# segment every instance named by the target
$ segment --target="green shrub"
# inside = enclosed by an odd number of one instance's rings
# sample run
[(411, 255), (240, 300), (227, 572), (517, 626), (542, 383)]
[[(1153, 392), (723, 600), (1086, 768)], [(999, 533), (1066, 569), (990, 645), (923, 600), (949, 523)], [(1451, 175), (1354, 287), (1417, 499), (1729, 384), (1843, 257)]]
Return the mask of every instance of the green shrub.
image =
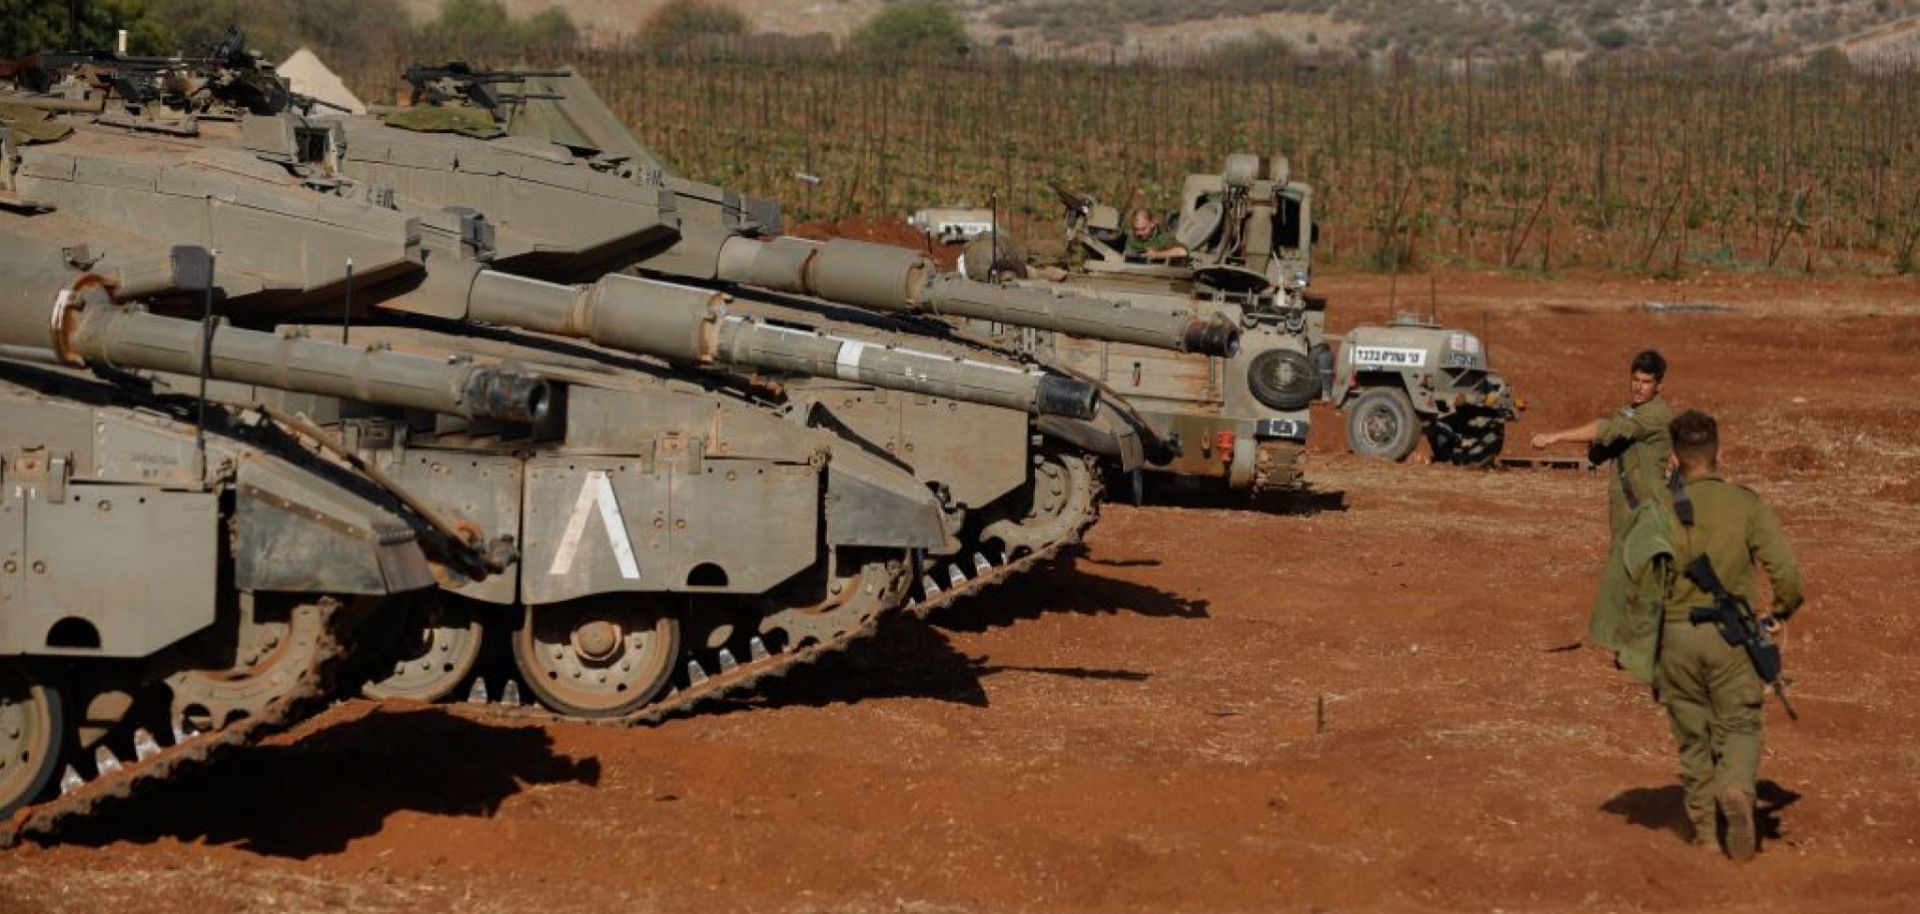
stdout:
[[(129, 31), (129, 51), (136, 54), (167, 53), (172, 39), (168, 31), (138, 0), (95, 0), (82, 5), (79, 25), (80, 43), (84, 49), (113, 49), (118, 29)], [(63, 0), (0, 0), (0, 23), (6, 23), (0, 31), (0, 59), (14, 59), (40, 51), (65, 50), (68, 42), (68, 4)]]
[(883, 55), (938, 54), (963, 54), (970, 48), (971, 43), (961, 18), (944, 4), (927, 0), (911, 0), (887, 5), (852, 35), (853, 46), (864, 53)]
[(651, 14), (640, 30), (640, 37), (649, 45), (664, 48), (680, 47), (692, 40), (714, 36), (730, 37), (743, 35), (749, 30), (746, 18), (735, 9), (704, 0), (671, 0)]

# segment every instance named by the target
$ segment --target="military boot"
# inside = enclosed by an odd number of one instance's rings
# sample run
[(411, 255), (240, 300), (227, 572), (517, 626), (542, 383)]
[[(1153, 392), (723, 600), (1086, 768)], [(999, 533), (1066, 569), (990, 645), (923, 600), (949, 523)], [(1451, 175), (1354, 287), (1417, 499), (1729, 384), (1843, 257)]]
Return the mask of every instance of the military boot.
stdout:
[(1756, 853), (1757, 837), (1753, 796), (1740, 789), (1731, 787), (1722, 791), (1717, 798), (1718, 809), (1726, 824), (1725, 839), (1725, 849), (1728, 856), (1737, 862), (1748, 862)]

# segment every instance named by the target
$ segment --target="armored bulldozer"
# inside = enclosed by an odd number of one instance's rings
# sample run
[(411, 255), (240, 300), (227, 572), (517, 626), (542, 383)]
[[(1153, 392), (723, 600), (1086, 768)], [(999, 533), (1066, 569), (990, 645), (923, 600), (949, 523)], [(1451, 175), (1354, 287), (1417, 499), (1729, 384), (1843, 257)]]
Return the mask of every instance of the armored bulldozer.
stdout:
[[(179, 220), (224, 247), (219, 313), (235, 324), (278, 328), (283, 337), (351, 339), (356, 346), (488, 368), (513, 365), (554, 387), (547, 413), (526, 423), (485, 416), (427, 416), (367, 402), (353, 391), (301, 391), (269, 378), (213, 386), (210, 396), (302, 413), (358, 462), (450, 517), (454, 526), (512, 531), (526, 560), (513, 572), (478, 581), (454, 568), (436, 568), (440, 592), (414, 602), (374, 692), (432, 699), (454, 694), (467, 682), (489, 634), (507, 642), (521, 684), (552, 711), (641, 722), (737, 689), (871, 632), (880, 615), (905, 608), (911, 577), (920, 570), (921, 611), (1043, 561), (1092, 522), (1094, 490), (1070, 455), (1027, 451), (1029, 412), (1078, 423), (1093, 411), (1087, 385), (1031, 370), (828, 335), (803, 324), (733, 315), (717, 295), (624, 276), (577, 286), (551, 280), (593, 274), (609, 251), (674, 228), (660, 194), (598, 171), (550, 143), (453, 143), (454, 136), (305, 113), (244, 59), (156, 67), (164, 87), (137, 108), (116, 92), (146, 77), (112, 70), (114, 57), (96, 57), (13, 96), (51, 141), (11, 161), (4, 186), (44, 228), (75, 218), (78, 234), (117, 242), (92, 265), (132, 288), (143, 274), (139, 243), (106, 227), (109, 219), (161, 226), (199, 206), (215, 216)], [(796, 372), (824, 372), (854, 397), (894, 410), (895, 426), (881, 443), (851, 435), (836, 416), (785, 393)], [(901, 466), (931, 456), (982, 468), (967, 480), (1014, 491), (988, 500), (958, 486), (937, 493)], [(421, 203), (421, 186), (464, 184), (500, 215)], [(956, 453), (961, 432), (930, 426), (981, 412), (972, 454)], [(778, 384), (737, 370), (782, 371)]]

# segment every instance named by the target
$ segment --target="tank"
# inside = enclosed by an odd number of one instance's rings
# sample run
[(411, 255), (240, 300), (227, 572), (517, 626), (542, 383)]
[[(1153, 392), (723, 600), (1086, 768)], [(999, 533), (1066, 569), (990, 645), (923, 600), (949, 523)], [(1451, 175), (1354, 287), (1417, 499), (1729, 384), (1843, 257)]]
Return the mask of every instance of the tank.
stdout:
[[(498, 145), (308, 113), (249, 57), (163, 63), (130, 74), (98, 55), (15, 96), (40, 116), (48, 142), (23, 149), (5, 187), (39, 235), (102, 240), (88, 267), (130, 289), (151, 272), (143, 249), (108, 224), (166, 224), (221, 249), (221, 288), (213, 309), (234, 327), (307, 342), (338, 337), (366, 350), (542, 380), (550, 390), (544, 412), (531, 418), (438, 412), (362, 399), (356, 389), (296, 390), (268, 372), (216, 381), (208, 397), (303, 416), (356, 460), (462, 528), (505, 531), (516, 539), (521, 563), (485, 579), (436, 563), (436, 592), (408, 602), (386, 653), (370, 653), (374, 695), (535, 702), (553, 713), (627, 722), (656, 721), (869, 635), (886, 613), (937, 606), (1045, 560), (1093, 521), (1095, 489), (1075, 457), (1030, 452), (1027, 434), (1040, 418), (1085, 424), (1094, 402), (1089, 386), (1009, 360), (987, 362), (823, 333), (802, 321), (733, 315), (721, 296), (604, 272), (611, 250), (671, 232), (676, 218), (658, 191), (606, 175), (558, 146), (514, 141)], [(864, 436), (788, 387), (814, 379), (896, 418), (891, 437)], [(962, 485), (934, 489), (905, 465), (931, 457), (986, 467)], [(110, 90), (147, 79), (197, 89), (133, 109)], [(476, 680), (484, 642), (503, 642), (512, 671)], [(474, 196), (422, 204), (419, 188), (462, 183)], [(145, 375), (159, 385), (190, 383), (175, 362)], [(193, 300), (154, 300), (148, 314), (190, 313)], [(543, 221), (534, 216), (558, 209), (575, 218)]]
[[(1158, 352), (1236, 352), (1240, 329), (1222, 315), (1140, 308), (1130, 301), (980, 282), (937, 271), (929, 260), (898, 249), (843, 241), (818, 244), (774, 236), (780, 223), (777, 205), (673, 176), (633, 139), (578, 78), (489, 72), (453, 65), (409, 70), (419, 106), (343, 120), (347, 152), (341, 169), (358, 179), (393, 186), (400, 199), (468, 214), (463, 245), (496, 271), (561, 283), (609, 268), (724, 291), (734, 297), (733, 310), (780, 326), (800, 322), (868, 346), (889, 345), (977, 364), (1032, 365), (1031, 353), (969, 339), (935, 317), (958, 314), (1111, 338)], [(1147, 453), (1166, 451), (1142, 416), (1103, 390), (1101, 413), (1091, 421), (1051, 414), (1025, 424), (978, 409), (969, 414), (874, 396), (850, 380), (782, 382), (787, 398), (829, 415), (853, 434), (879, 443), (947, 499), (956, 530), (1001, 500), (1032, 502), (1037, 476), (1011, 486), (1026, 463), (1048, 474), (1063, 472), (1056, 456), (1010, 461), (1020, 440), (1037, 436), (1042, 450), (1086, 453), (1122, 470), (1138, 469)], [(511, 170), (553, 188), (544, 206), (514, 204), (535, 198), (480, 186), (480, 180), (449, 182), (430, 170), (395, 164), (430, 160), (487, 163), (539, 153), (540, 162), (519, 160)], [(507, 184), (503, 165), (475, 165), (497, 185)], [(533, 237), (556, 238), (571, 232), (565, 254)], [(569, 161), (577, 171), (570, 183), (548, 167)], [(949, 580), (956, 567), (923, 578), (923, 585)], [(1070, 479), (1092, 478), (1092, 467), (1074, 467)]]
[[(1140, 451), (1138, 436), (1122, 417), (1080, 398), (1086, 379), (1047, 379), (1017, 354), (962, 342), (944, 327), (911, 316), (877, 315), (836, 304), (724, 281), (717, 273), (723, 261), (748, 269), (765, 245), (737, 229), (757, 219), (777, 220), (777, 207), (716, 191), (722, 204), (698, 193), (685, 196), (629, 167), (632, 162), (555, 128), (539, 135), (520, 129), (539, 108), (531, 103), (478, 111), (486, 120), (469, 123), (474, 107), (426, 105), (337, 120), (345, 136), (341, 172), (354, 180), (390, 187), (449, 252), (456, 249), (486, 270), (529, 280), (516, 286), (501, 277), (455, 285), (454, 296), (424, 286), (392, 306), (432, 317), (601, 340), (599, 348), (633, 348), (566, 315), (587, 304), (610, 308), (635, 291), (668, 287), (638, 284), (635, 275), (701, 289), (674, 293), (694, 302), (721, 291), (744, 343), (747, 330), (786, 352), (786, 364), (765, 363), (782, 401), (909, 470), (939, 498), (954, 547), (920, 569), (913, 608), (920, 611), (983, 586), (1009, 561), (1022, 568), (1074, 541), (1091, 520), (1098, 491), (1092, 460), (1097, 456), (1126, 460)], [(506, 82), (512, 75), (445, 66), (410, 71), (422, 101), (560, 95)], [(1160, 321), (1164, 345), (1230, 345), (1236, 333), (1218, 321)], [(477, 308), (461, 299), (481, 285), (497, 286), (512, 307)], [(1054, 302), (1103, 313), (1114, 304), (1016, 292), (1009, 300)], [(978, 378), (970, 393), (941, 379), (953, 366), (963, 366)], [(868, 360), (902, 361), (897, 384), (866, 370)], [(901, 278), (901, 294), (919, 300), (933, 276)], [(804, 362), (823, 366), (830, 357), (837, 368), (830, 376), (791, 373)], [(451, 162), (440, 171), (402, 163)], [(447, 166), (473, 176), (447, 181)]]
[(62, 822), (202, 762), (218, 749), (258, 740), (322, 706), (359, 633), (400, 599), (433, 587), (438, 567), (481, 581), (512, 567), (514, 546), (477, 526), (457, 527), (379, 472), (325, 457), (301, 442), (316, 431), (302, 419), (269, 409), (236, 410), (144, 374), (188, 372), (204, 384), (269, 382), (314, 395), (348, 393), (365, 402), (491, 421), (537, 421), (549, 407), (551, 391), (542, 379), (514, 370), (279, 336), (155, 314), (142, 301), (217, 293), (208, 252), (190, 245), (171, 251), (167, 269), (146, 271), (138, 299), (107, 277), (79, 267), (69, 235), (87, 224), (70, 216), (51, 226), (10, 207), (0, 213), (0, 517), (0, 844), (51, 834)]

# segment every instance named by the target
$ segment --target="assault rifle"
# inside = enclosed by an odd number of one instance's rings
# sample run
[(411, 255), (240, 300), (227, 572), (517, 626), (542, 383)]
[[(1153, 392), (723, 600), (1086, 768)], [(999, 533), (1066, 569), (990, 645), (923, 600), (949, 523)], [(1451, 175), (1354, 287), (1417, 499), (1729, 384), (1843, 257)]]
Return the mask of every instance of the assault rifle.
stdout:
[(1783, 663), (1780, 648), (1772, 639), (1762, 621), (1756, 617), (1748, 600), (1727, 591), (1705, 554), (1700, 554), (1684, 570), (1685, 578), (1716, 600), (1713, 608), (1693, 609), (1688, 618), (1694, 624), (1714, 623), (1725, 643), (1744, 650), (1760, 679), (1773, 689), (1791, 720), (1797, 721), (1798, 715), (1788, 698), (1782, 677)]
[(571, 76), (569, 70), (479, 70), (460, 60), (439, 66), (412, 66), (405, 71), (404, 78), (412, 88), (410, 103), (440, 105), (456, 100), (462, 100), (477, 107), (496, 113), (502, 104), (535, 99), (561, 99), (560, 95), (549, 93), (531, 93), (513, 94), (503, 93), (492, 87), (504, 83), (518, 83), (530, 78), (557, 78)]

